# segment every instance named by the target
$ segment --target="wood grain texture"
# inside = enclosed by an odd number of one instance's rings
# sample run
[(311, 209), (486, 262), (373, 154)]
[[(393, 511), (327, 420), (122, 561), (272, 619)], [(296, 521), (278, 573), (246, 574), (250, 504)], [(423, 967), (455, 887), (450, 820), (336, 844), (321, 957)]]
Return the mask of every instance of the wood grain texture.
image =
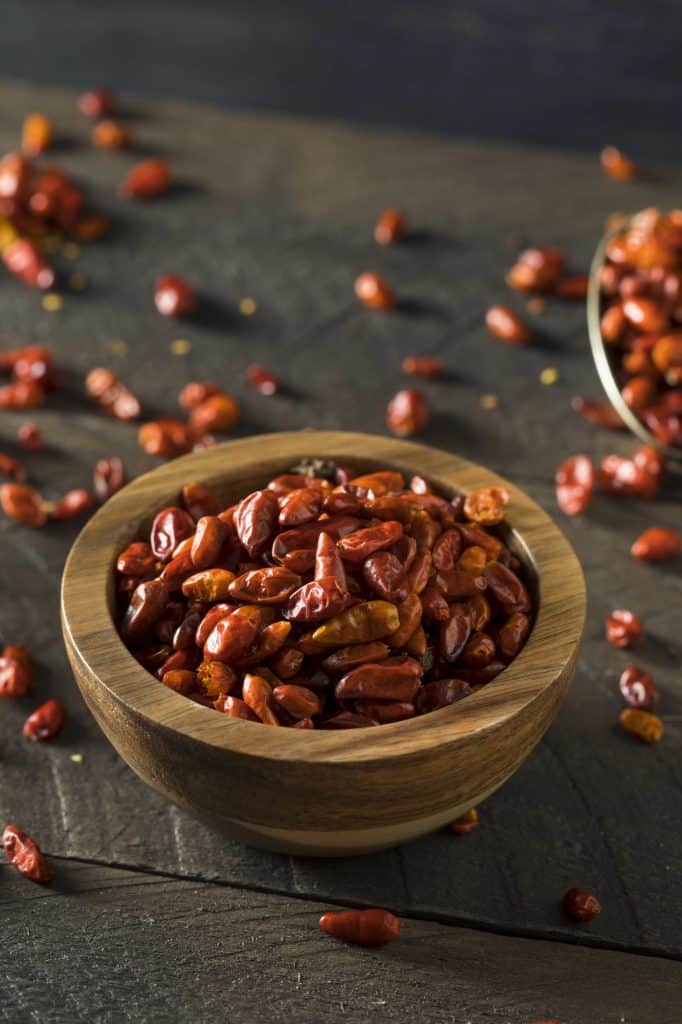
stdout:
[(5, 1024), (139, 1024), (164, 1024), (168, 1021), (243, 1024), (363, 1024), (376, 1020), (402, 1024), (417, 1019), (433, 1024), (525, 1024), (547, 1018), (577, 1024), (679, 1024), (681, 964), (656, 958), (584, 949), (567, 944), (500, 936), (404, 918), (400, 938), (382, 950), (366, 950), (336, 942), (318, 930), (319, 915), (331, 905), (83, 864), (57, 862), (58, 877), (50, 890), (30, 885), (7, 867), (0, 868), (0, 912), (11, 941), (0, 954), (3, 978), (0, 1020)]
[[(385, 848), (443, 826), (497, 789), (526, 757), (552, 721), (573, 674), (585, 617), (584, 581), (575, 554), (547, 515), (514, 485), (482, 467), (422, 445), (356, 433), (304, 431), (263, 436), (227, 443), (182, 458), (138, 479), (114, 496), (87, 524), (69, 554), (62, 583), (62, 621), (69, 659), (84, 697), (106, 735), (129, 764), (152, 785), (208, 821), (267, 848), (288, 852), (319, 854), (360, 853)], [(159, 509), (175, 504), (184, 484), (195, 481), (212, 488), (226, 508), (309, 456), (346, 462), (355, 456), (359, 474), (385, 467), (400, 470), (406, 479), (419, 472), (442, 494), (466, 493), (485, 487), (506, 487), (510, 493), (508, 545), (523, 559), (540, 598), (534, 625), (524, 649), (499, 678), (467, 700), (435, 713), (375, 730), (301, 733), (263, 728), (205, 710), (154, 681), (125, 648), (118, 635), (113, 594), (113, 569), (118, 553), (132, 541), (148, 535), (149, 525)]]
[[(403, 356), (421, 352), (441, 355), (450, 376), (422, 385), (433, 414), (424, 442), (489, 466), (515, 481), (557, 519), (578, 553), (588, 582), (589, 617), (576, 677), (554, 724), (520, 771), (481, 808), (482, 828), (462, 840), (439, 831), (397, 851), (330, 864), (254, 851), (203, 828), (141, 783), (104, 740), (75, 688), (59, 631), (58, 592), (63, 563), (79, 525), (66, 523), (35, 532), (0, 519), (1, 638), (30, 643), (40, 672), (34, 698), (0, 709), (0, 818), (17, 819), (52, 852), (154, 868), (286, 892), (390, 906), (467, 923), (682, 954), (679, 823), (682, 819), (679, 565), (636, 564), (626, 554), (634, 537), (655, 519), (663, 525), (679, 524), (680, 491), (669, 484), (654, 503), (596, 498), (582, 519), (566, 520), (557, 511), (551, 483), (557, 462), (574, 452), (629, 454), (635, 445), (627, 436), (597, 431), (570, 411), (573, 393), (599, 395), (580, 305), (553, 302), (532, 321), (537, 340), (523, 352), (500, 345), (484, 332), (483, 311), (495, 300), (524, 306), (504, 288), (503, 274), (523, 242), (560, 244), (577, 270), (585, 269), (609, 211), (679, 203), (682, 173), (671, 166), (657, 179), (619, 186), (603, 178), (596, 160), (552, 152), (361, 131), (305, 121), (220, 114), (183, 105), (128, 104), (142, 146), (169, 154), (182, 187), (162, 202), (131, 208), (115, 196), (115, 187), (133, 157), (91, 152), (71, 94), (5, 85), (0, 110), (1, 148), (15, 147), (23, 112), (45, 109), (71, 143), (54, 156), (89, 185), (93, 204), (112, 209), (119, 227), (110, 241), (89, 248), (75, 264), (91, 281), (86, 293), (66, 295), (59, 315), (41, 310), (39, 295), (0, 275), (3, 347), (24, 340), (49, 340), (67, 371), (65, 388), (32, 415), (50, 442), (47, 452), (29, 456), (32, 479), (50, 498), (86, 482), (97, 457), (120, 453), (131, 476), (155, 464), (137, 448), (134, 428), (110, 421), (82, 399), (82, 377), (94, 364), (111, 364), (137, 388), (148, 412), (174, 410), (176, 393), (189, 378), (215, 377), (239, 397), (244, 411), (239, 434), (308, 427), (382, 432), (386, 400), (409, 381), (399, 371)], [(662, 692), (666, 735), (656, 747), (644, 747), (618, 730), (618, 675), (632, 660), (651, 670)], [(154, 279), (162, 269), (186, 275), (213, 298), (210, 318), (178, 325), (160, 319), (150, 303)], [(54, 745), (29, 746), (20, 735), (27, 712), (48, 696), (60, 696), (70, 714), (68, 729)], [(373, 315), (356, 306), (351, 285), (357, 272), (373, 267), (385, 274), (406, 301), (395, 315)], [(616, 651), (603, 641), (603, 618), (612, 607), (631, 607), (647, 624), (646, 642), (635, 652)], [(380, 252), (370, 238), (375, 216), (389, 203), (405, 206), (416, 231), (410, 243)], [(574, 925), (560, 917), (559, 896), (576, 883), (597, 892), (605, 910), (590, 926)], [(290, 389), (267, 399), (248, 390), (242, 371), (254, 359), (278, 370)], [(14, 452), (12, 438), (25, 416), (1, 413), (2, 447)], [(169, 356), (169, 341), (187, 337), (193, 348), (185, 360)], [(246, 294), (258, 300), (256, 315), (242, 318), (236, 304)], [(559, 370), (558, 384), (543, 388), (537, 377), (547, 365)], [(123, 338), (128, 352), (113, 356), (105, 342)], [(498, 409), (481, 409), (482, 393), (498, 395)], [(68, 759), (82, 752), (82, 766)]]

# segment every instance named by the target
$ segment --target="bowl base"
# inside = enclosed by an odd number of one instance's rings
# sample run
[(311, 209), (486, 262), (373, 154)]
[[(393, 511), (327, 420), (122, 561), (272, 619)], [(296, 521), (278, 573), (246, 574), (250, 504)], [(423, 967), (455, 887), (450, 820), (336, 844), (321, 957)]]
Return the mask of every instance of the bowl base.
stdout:
[[(366, 829), (330, 831), (313, 831), (271, 828), (237, 820), (202, 816), (202, 820), (228, 837), (258, 848), (273, 852), (320, 858), (325, 857), (348, 857), (384, 851), (420, 837), (443, 827), (486, 799), (505, 782), (506, 778), (497, 785), (460, 804), (434, 815), (406, 822)], [(186, 808), (190, 813), (194, 813), (191, 808)]]

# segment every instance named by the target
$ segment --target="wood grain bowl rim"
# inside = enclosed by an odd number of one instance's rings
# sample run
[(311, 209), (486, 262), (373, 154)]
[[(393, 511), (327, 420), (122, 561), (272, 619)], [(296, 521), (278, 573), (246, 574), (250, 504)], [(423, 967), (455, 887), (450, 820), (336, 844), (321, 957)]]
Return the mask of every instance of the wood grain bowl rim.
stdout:
[[(494, 729), (521, 712), (573, 668), (585, 621), (586, 599), (582, 570), (572, 547), (548, 515), (518, 487), (488, 469), (445, 451), (388, 437), (350, 432), (305, 430), (261, 435), (226, 442), (167, 463), (135, 479), (106, 502), (82, 529), (67, 558), (62, 579), (61, 606), (63, 635), (83, 674), (149, 725), (171, 730), (212, 747), (255, 757), (304, 763), (368, 763), (453, 745), (462, 739)], [(163, 686), (134, 660), (119, 636), (110, 611), (115, 557), (159, 509), (175, 502), (183, 485), (196, 479), (210, 486), (228, 483), (238, 497), (240, 480), (268, 479), (309, 455), (370, 466), (374, 463), (399, 469), (409, 475), (421, 473), (445, 489), (466, 491), (487, 486), (506, 486), (510, 491), (509, 519), (515, 544), (521, 548), (538, 579), (539, 606), (532, 632), (522, 652), (494, 681), (457, 704), (417, 718), (369, 730), (305, 731), (271, 728), (222, 715), (197, 704)]]

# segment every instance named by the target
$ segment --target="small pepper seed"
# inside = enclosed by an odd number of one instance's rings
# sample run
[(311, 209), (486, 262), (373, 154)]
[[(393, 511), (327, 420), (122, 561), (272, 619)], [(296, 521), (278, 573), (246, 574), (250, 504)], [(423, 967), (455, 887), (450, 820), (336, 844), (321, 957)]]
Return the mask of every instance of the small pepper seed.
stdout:
[(498, 397), (493, 394), (483, 394), (480, 399), (480, 404), (482, 408), (487, 409), (494, 409), (498, 407), (499, 403)]
[(170, 351), (175, 356), (184, 356), (188, 355), (192, 347), (190, 342), (185, 339), (178, 339), (170, 342)]
[(43, 296), (41, 303), (43, 307), (46, 311), (55, 312), (61, 310), (63, 303), (61, 296), (55, 293), (48, 293)]

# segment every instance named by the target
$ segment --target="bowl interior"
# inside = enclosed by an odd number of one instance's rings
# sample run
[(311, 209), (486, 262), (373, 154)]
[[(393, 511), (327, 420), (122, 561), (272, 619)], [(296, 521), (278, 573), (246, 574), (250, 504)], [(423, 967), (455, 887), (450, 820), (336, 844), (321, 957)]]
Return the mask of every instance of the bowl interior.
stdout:
[[(533, 594), (536, 615), (533, 630), (522, 652), (497, 678), (465, 700), (431, 714), (370, 730), (372, 756), (398, 754), (411, 745), (451, 742), (452, 736), (490, 727), (524, 707), (563, 673), (575, 656), (584, 621), (585, 597), (581, 570), (572, 549), (547, 515), (523, 492), (490, 471), (444, 452), (393, 439), (335, 432), (307, 431), (264, 436), (226, 443), (171, 462), (132, 482), (110, 499), (89, 522), (75, 542), (65, 568), (62, 592), (62, 611), (65, 635), (82, 668), (119, 699), (156, 723), (216, 745), (250, 752), (258, 750), (264, 726), (222, 716), (169, 690), (136, 662), (118, 636), (113, 568), (117, 554), (127, 543), (146, 535), (159, 509), (177, 503), (183, 485), (196, 480), (211, 488), (227, 507), (307, 456), (351, 463), (363, 472), (379, 467), (401, 470), (407, 479), (416, 472), (427, 478), (437, 492), (447, 497), (483, 486), (507, 486), (511, 492), (510, 523), (499, 528), (501, 536), (524, 565), (524, 577)], [(308, 758), (367, 758), (367, 730), (329, 731), (268, 730), (268, 746), (273, 756), (300, 759), (302, 750)]]

